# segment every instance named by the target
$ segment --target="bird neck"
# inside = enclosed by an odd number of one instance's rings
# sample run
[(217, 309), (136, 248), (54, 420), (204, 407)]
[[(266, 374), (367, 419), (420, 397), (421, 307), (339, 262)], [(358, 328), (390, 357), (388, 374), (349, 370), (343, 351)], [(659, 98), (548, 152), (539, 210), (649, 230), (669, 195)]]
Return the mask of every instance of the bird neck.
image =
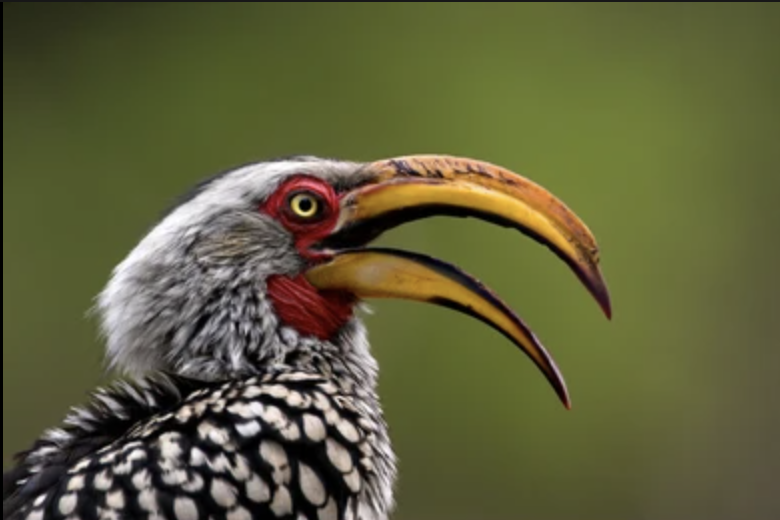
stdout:
[[(211, 242), (199, 243), (197, 237), (182, 237), (180, 245), (161, 248), (155, 241), (162, 240), (156, 234), (148, 238), (117, 267), (97, 303), (110, 367), (133, 377), (163, 371), (205, 381), (236, 379), (276, 370), (300, 370), (328, 376), (335, 375), (374, 390), (377, 368), (369, 349), (363, 324), (353, 313), (354, 299), (342, 294), (320, 294), (297, 274), (301, 269), (294, 258), (251, 255), (240, 265), (206, 253), (202, 249), (216, 246)], [(294, 271), (286, 276), (278, 276), (291, 266)]]
[(220, 381), (245, 378), (265, 374), (298, 373), (312, 374), (324, 377), (332, 381), (349, 395), (359, 395), (372, 400), (376, 400), (377, 362), (371, 353), (364, 326), (358, 318), (352, 318), (329, 339), (321, 339), (301, 332), (289, 326), (280, 325), (277, 329), (259, 330), (246, 336), (255, 340), (232, 336), (230, 342), (205, 344), (197, 356), (190, 347), (184, 352), (185, 346), (172, 344), (169, 365), (173, 373), (206, 381)]
[[(205, 381), (215, 381), (244, 378), (272, 371), (302, 371), (342, 380), (348, 385), (360, 385), (373, 393), (378, 366), (370, 353), (365, 328), (360, 319), (353, 315), (325, 338), (302, 331), (279, 314), (278, 306), (265, 287), (261, 287), (253, 280), (232, 280), (233, 284), (211, 283), (213, 277), (200, 280), (176, 280), (167, 285), (147, 284), (139, 289), (137, 285), (127, 288), (115, 282), (103, 303), (103, 329), (107, 342), (107, 354), (110, 367), (133, 377), (163, 371)], [(188, 283), (197, 284), (198, 290), (181, 290)], [(294, 307), (285, 307), (290, 313)]]
[(276, 372), (301, 372), (319, 375), (331, 380), (349, 395), (358, 393), (367, 396), (375, 396), (378, 368), (377, 362), (371, 353), (365, 327), (359, 319), (352, 318), (329, 340), (323, 340), (304, 335), (289, 327), (282, 328), (277, 336), (278, 340), (271, 347), (262, 350), (259, 357), (254, 363), (255, 368), (259, 373)]

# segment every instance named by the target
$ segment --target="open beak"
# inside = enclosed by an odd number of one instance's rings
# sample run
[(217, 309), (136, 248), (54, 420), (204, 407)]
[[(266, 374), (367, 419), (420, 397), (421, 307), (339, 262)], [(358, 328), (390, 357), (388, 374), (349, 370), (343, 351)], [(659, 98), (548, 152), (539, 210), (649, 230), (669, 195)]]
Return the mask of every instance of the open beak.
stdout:
[(359, 298), (397, 298), (428, 302), (453, 308), (482, 320), (502, 333), (526, 353), (544, 374), (566, 407), (571, 405), (564, 380), (552, 358), (522, 320), (487, 287), (455, 266), (426, 256), (395, 250), (361, 247), (391, 228), (413, 220), (440, 215), (474, 217), (516, 229), (547, 246), (569, 265), (597, 301), (607, 317), (612, 317), (608, 289), (599, 268), (598, 247), (592, 234), (581, 220), (556, 197), (535, 183), (503, 168), (477, 160), (444, 156), (409, 156), (375, 162), (364, 166), (368, 182), (342, 196), (339, 221), (334, 232), (322, 245), (334, 253), (331, 259), (308, 270), (305, 277), (318, 289), (348, 291)]

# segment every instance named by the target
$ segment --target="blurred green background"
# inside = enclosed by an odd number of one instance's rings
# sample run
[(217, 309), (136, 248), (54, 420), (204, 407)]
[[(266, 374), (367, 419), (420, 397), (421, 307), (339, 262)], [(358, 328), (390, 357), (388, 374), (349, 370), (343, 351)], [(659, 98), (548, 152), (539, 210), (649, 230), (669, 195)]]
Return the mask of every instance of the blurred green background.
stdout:
[(532, 364), (492, 329), (451, 311), (407, 302), (374, 301), (375, 314), (367, 317), (376, 354), (382, 366), (381, 390), (401, 464), (396, 520), (720, 520), (780, 519), (780, 300), (780, 10), (776, 4), (262, 4), (31, 5), (3, 3), (3, 284), (3, 464), (105, 379), (95, 324), (86, 314), (107, 276), (173, 198), (204, 176), (244, 162), (295, 152), (362, 160), (412, 153), (447, 153), (486, 159), (527, 175), (559, 195), (587, 222), (598, 238), (616, 313), (609, 323), (566, 267), (544, 248), (518, 234), (477, 221), (444, 218), (411, 224), (384, 237), (382, 243), (429, 253), (459, 264), (500, 292), (526, 320), (558, 360), (573, 396), (574, 410), (566, 412)]

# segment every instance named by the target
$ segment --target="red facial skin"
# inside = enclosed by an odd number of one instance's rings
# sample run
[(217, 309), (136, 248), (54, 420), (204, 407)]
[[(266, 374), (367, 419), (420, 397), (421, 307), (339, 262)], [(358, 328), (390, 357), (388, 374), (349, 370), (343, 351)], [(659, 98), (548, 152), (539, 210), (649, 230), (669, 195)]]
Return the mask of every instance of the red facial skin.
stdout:
[[(276, 219), (294, 236), (296, 248), (302, 257), (314, 261), (322, 258), (323, 254), (310, 250), (311, 246), (328, 236), (333, 230), (337, 222), (339, 213), (339, 197), (328, 183), (315, 178), (304, 176), (299, 176), (290, 179), (280, 186), (261, 207), (260, 211)], [(275, 274), (267, 279), (268, 295), (282, 323), (293, 328), (305, 336), (313, 336), (322, 340), (330, 340), (351, 319), (356, 299), (352, 294), (340, 291), (320, 291), (310, 284), (303, 275), (292, 277)], [(315, 218), (301, 219), (291, 209), (289, 203), (294, 194), (304, 192), (316, 196), (319, 200), (320, 211)]]

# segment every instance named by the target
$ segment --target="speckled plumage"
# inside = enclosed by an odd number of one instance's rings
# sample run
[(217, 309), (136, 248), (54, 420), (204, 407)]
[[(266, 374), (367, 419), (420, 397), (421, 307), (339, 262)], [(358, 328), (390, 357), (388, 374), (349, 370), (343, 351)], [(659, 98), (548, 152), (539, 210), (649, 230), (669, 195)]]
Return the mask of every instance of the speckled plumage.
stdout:
[(257, 208), (290, 175), (304, 174), (325, 180), (338, 191), (357, 186), (364, 180), (358, 164), (307, 157), (250, 165), (220, 176), (203, 185), (160, 221), (118, 267), (97, 302), (110, 366), (123, 372), (127, 379), (95, 393), (85, 407), (72, 411), (61, 428), (50, 430), (18, 458), (17, 465), (3, 475), (4, 520), (152, 519), (157, 520), (385, 520), (392, 509), (396, 465), (376, 391), (377, 371), (361, 321), (355, 316), (329, 341), (303, 335), (280, 321), (267, 294), (266, 281), (271, 275), (296, 275), (305, 264), (295, 248), (292, 234)]
[[(333, 380), (311, 373), (283, 370), (261, 376), (205, 385), (188, 379), (165, 377), (142, 385), (123, 385), (97, 394), (94, 404), (69, 416), (70, 429), (51, 431), (27, 457), (24, 474), (15, 475), (17, 488), (4, 506), (16, 511), (4, 511), (4, 516), (15, 519), (161, 518), (180, 519), (250, 519), (281, 518), (323, 520), (376, 518), (389, 504), (383, 490), (391, 485), (392, 473), (386, 428), (370, 396), (360, 395), (359, 387), (346, 388)], [(55, 460), (81, 444), (90, 446), (87, 453), (64, 464)], [(119, 439), (100, 438), (109, 422), (114, 429), (126, 429)]]

